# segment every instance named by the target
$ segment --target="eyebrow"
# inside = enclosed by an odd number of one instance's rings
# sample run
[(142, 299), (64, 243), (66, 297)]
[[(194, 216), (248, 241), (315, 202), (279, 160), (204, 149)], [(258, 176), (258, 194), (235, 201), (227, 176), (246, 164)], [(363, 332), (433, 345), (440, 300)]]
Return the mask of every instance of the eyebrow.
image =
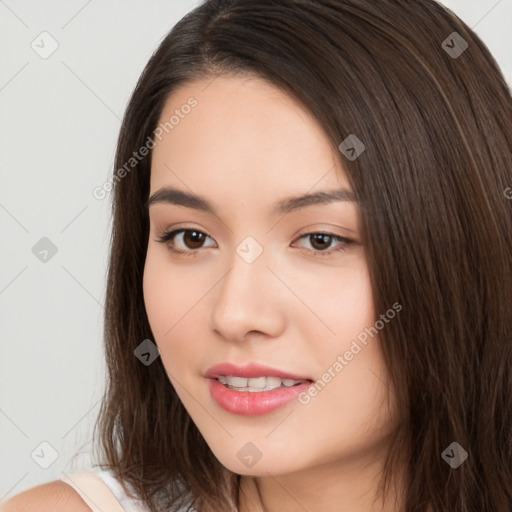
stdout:
[[(322, 191), (287, 198), (279, 201), (270, 212), (275, 215), (280, 214), (284, 214), (310, 206), (315, 205), (343, 201), (351, 201), (356, 202), (356, 198), (352, 191), (344, 188), (339, 189)], [(150, 196), (144, 205), (145, 209), (155, 204), (171, 204), (199, 210), (217, 215), (215, 209), (211, 203), (203, 197), (171, 187), (163, 187)]]

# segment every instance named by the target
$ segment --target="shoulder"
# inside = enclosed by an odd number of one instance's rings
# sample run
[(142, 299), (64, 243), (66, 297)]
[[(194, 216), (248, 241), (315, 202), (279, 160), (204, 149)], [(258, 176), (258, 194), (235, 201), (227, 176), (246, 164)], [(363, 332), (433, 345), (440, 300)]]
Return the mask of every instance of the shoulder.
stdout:
[(13, 497), (4, 503), (0, 503), (0, 512), (30, 512), (34, 510), (38, 510), (38, 512), (91, 512), (90, 507), (85, 503), (77, 492), (69, 485), (64, 482), (58, 480), (34, 487), (24, 491)]

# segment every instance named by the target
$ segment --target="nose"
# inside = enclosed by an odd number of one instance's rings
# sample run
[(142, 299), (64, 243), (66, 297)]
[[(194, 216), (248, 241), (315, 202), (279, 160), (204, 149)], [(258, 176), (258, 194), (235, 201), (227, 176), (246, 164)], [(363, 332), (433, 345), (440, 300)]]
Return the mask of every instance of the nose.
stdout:
[(210, 318), (211, 328), (225, 339), (233, 341), (242, 341), (248, 337), (249, 333), (264, 335), (270, 337), (277, 337), (284, 329), (286, 318), (285, 312), (286, 298), (286, 289), (267, 266), (268, 261), (265, 250), (254, 262), (248, 263), (236, 253), (228, 261), (229, 268), (216, 288)]

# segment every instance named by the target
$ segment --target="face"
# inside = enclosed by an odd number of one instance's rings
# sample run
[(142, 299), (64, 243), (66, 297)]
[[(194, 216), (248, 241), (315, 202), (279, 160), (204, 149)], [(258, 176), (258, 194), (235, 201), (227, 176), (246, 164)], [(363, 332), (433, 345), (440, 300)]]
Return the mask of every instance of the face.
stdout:
[[(378, 335), (369, 336), (365, 328), (373, 327), (378, 317), (372, 307), (372, 293), (361, 235), (358, 204), (350, 198), (351, 188), (342, 166), (341, 153), (336, 153), (315, 118), (281, 90), (255, 77), (227, 76), (180, 87), (169, 99), (161, 118), (162, 124), (180, 110), (179, 122), (164, 134), (153, 150), (150, 187), (150, 232), (143, 281), (145, 305), (153, 334), (171, 384), (220, 463), (236, 473), (254, 475), (291, 473), (322, 465), (347, 464), (378, 449), (391, 430), (386, 406), (386, 372), (380, 353)], [(232, 391), (212, 376), (241, 374), (250, 363), (274, 369), (255, 369), (251, 381), (230, 380), (234, 386), (253, 386), (254, 391)], [(330, 201), (297, 201), (279, 210), (291, 197), (342, 190), (346, 193)], [(292, 382), (258, 378), (275, 373), (311, 380), (288, 388)], [(210, 205), (183, 199), (185, 195), (160, 193), (167, 187), (200, 197)], [(212, 366), (229, 362), (244, 369), (210, 371)], [(274, 391), (255, 391), (262, 384), (284, 386)], [(182, 108), (190, 102), (194, 98), (194, 108)]]

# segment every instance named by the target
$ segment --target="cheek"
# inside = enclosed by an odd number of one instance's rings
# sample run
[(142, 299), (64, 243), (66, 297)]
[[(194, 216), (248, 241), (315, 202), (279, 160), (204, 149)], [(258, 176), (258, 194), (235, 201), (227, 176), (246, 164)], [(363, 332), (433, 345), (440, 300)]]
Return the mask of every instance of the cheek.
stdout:
[(303, 276), (301, 285), (299, 281), (299, 288), (307, 299), (308, 306), (324, 324), (324, 326), (316, 322), (314, 327), (319, 327), (326, 337), (342, 342), (351, 338), (356, 335), (374, 322), (374, 313), (372, 291), (368, 273), (364, 261), (356, 261), (344, 268), (331, 268), (323, 270), (312, 279), (310, 275)]
[(152, 331), (157, 338), (161, 335), (162, 323), (164, 316), (164, 311), (166, 308), (166, 301), (164, 300), (165, 292), (165, 287), (164, 280), (157, 279), (163, 269), (154, 256), (150, 248), (148, 248), (144, 269), (143, 280), (143, 292), (145, 308)]
[(359, 277), (348, 283), (342, 294), (341, 301), (341, 314), (343, 325), (347, 326), (347, 331), (354, 337), (375, 322), (375, 313), (373, 305), (373, 297), (371, 285), (365, 269), (359, 275)]
[(179, 267), (170, 263), (165, 251), (160, 247), (149, 246), (147, 253), (142, 283), (146, 310), (151, 328), (157, 340), (162, 340), (170, 336), (170, 331), (187, 312), (193, 304), (195, 295), (194, 288)]
[(143, 277), (143, 293), (146, 312), (155, 342), (160, 351), (165, 368), (171, 369), (168, 363), (174, 360), (182, 361), (186, 358), (192, 347), (199, 349), (201, 345), (198, 341), (192, 345), (182, 341), (191, 339), (198, 340), (202, 338), (196, 330), (201, 323), (197, 321), (198, 315), (205, 315), (204, 306), (200, 299), (208, 289), (208, 283), (204, 284), (193, 282), (189, 275), (178, 266), (170, 264), (163, 250), (148, 248)]
[(144, 269), (143, 282), (143, 292), (146, 311), (152, 331), (157, 341), (161, 341), (169, 337), (172, 331), (169, 332), (178, 321), (183, 314), (179, 312), (183, 306), (183, 296), (186, 291), (181, 281), (179, 272), (170, 272), (171, 268), (169, 264), (161, 254), (162, 251), (154, 250), (149, 246)]
[[(161, 360), (170, 381), (177, 391), (174, 376), (179, 375), (180, 365), (176, 365), (177, 360), (183, 363), (186, 353), (181, 353), (180, 343), (172, 343), (178, 334), (183, 323), (179, 321), (183, 315), (180, 311), (180, 297), (183, 298), (180, 292), (181, 284), (176, 280), (180, 277), (170, 275), (169, 267), (156, 251), (148, 249), (143, 278), (143, 292), (146, 311), (149, 323), (154, 337), (153, 341), (159, 349)], [(182, 381), (180, 376), (178, 382)]]
[(341, 355), (347, 361), (343, 363), (344, 368), (341, 372), (349, 380), (348, 385), (361, 386), (361, 391), (371, 393), (375, 383), (375, 375), (363, 384), (360, 380), (362, 376), (369, 377), (371, 368), (378, 374), (382, 373), (381, 357), (378, 333), (375, 329), (376, 316), (373, 305), (373, 294), (366, 267), (361, 267), (359, 271), (354, 273), (351, 278), (346, 280), (345, 285), (338, 295), (339, 301), (336, 308), (332, 307), (330, 317), (337, 340), (333, 345), (336, 351), (336, 356)]

